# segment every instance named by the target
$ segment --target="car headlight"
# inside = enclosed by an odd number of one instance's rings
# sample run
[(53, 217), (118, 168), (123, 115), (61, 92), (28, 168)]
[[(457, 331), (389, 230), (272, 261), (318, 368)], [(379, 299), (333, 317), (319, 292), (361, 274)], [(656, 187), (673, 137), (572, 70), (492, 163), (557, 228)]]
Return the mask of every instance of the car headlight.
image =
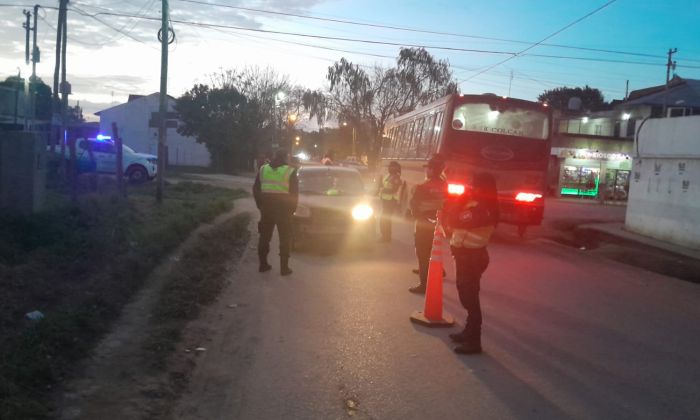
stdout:
[(311, 212), (310, 208), (304, 205), (299, 204), (296, 209), (294, 213), (294, 216), (298, 217), (307, 218), (311, 216)]
[(357, 204), (352, 210), (352, 216), (354, 220), (360, 221), (364, 221), (369, 219), (373, 214), (373, 208), (366, 204)]

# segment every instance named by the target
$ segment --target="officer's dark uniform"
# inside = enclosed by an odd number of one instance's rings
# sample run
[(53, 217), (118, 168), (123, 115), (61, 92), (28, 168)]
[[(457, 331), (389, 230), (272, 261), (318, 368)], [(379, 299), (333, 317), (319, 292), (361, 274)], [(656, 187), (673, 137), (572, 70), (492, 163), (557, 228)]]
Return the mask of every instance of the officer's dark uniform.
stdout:
[(476, 174), (473, 184), (473, 193), (467, 194), (456, 203), (448, 203), (445, 207), (445, 226), (450, 238), (451, 250), (455, 261), (456, 275), (456, 283), (460, 301), (468, 313), (464, 330), (459, 333), (449, 335), (452, 340), (461, 344), (454, 350), (458, 353), (472, 354), (481, 352), (481, 337), (482, 315), (479, 296), (481, 276), (488, 266), (489, 262), (489, 256), (486, 248), (499, 218), (498, 204), (495, 180), (490, 174)]
[(414, 235), (416, 256), (418, 260), (420, 284), (408, 290), (414, 293), (425, 293), (427, 282), (428, 270), (437, 215), (437, 212), (443, 208), (447, 186), (441, 175), (445, 165), (439, 158), (433, 157), (426, 166), (427, 170), (427, 179), (417, 186), (409, 203), (412, 214), (415, 220), (415, 226)]
[(256, 204), (260, 212), (258, 253), (259, 257), (259, 271), (263, 272), (272, 269), (267, 260), (269, 244), (276, 225), (278, 230), (280, 263), (282, 275), (287, 275), (292, 273), (288, 265), (290, 253), (292, 226), (292, 216), (297, 206), (298, 200), (298, 182), (296, 170), (286, 164), (286, 152), (278, 152), (271, 163), (263, 165), (258, 172), (253, 188), (253, 193)]

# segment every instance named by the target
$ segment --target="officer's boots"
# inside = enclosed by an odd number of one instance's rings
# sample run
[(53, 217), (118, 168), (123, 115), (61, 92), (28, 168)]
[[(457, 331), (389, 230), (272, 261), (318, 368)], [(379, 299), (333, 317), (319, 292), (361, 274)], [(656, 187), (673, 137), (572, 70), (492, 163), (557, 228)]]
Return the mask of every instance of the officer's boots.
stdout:
[(270, 264), (269, 264), (267, 260), (267, 256), (259, 255), (259, 272), (266, 272), (270, 270), (272, 268)]
[(470, 328), (468, 325), (461, 333), (451, 334), (449, 336), (453, 341), (460, 344), (453, 350), (457, 353), (462, 354), (478, 354), (482, 352), (481, 343), (481, 333), (480, 328)]
[(281, 273), (282, 276), (286, 276), (292, 274), (292, 270), (290, 269), (288, 264), (289, 258), (290, 257), (281, 257), (280, 259)]

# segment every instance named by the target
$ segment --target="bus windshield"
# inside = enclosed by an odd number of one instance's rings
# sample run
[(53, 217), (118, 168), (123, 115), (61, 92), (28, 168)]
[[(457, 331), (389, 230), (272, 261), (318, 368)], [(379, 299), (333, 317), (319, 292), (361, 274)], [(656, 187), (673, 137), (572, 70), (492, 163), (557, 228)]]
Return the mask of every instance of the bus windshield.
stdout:
[(546, 113), (524, 108), (511, 107), (502, 109), (497, 109), (486, 103), (467, 103), (456, 107), (453, 115), (452, 124), (452, 129), (463, 131), (476, 132), (544, 140), (549, 137), (549, 121)]

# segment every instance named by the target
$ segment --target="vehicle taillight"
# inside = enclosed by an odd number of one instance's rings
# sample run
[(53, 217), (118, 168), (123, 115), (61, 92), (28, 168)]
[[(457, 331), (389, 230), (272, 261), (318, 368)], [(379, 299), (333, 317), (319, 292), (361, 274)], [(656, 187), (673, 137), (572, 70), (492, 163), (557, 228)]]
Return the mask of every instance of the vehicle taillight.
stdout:
[(461, 184), (455, 184), (449, 183), (448, 186), (448, 194), (458, 196), (464, 194), (465, 190), (465, 185)]
[(534, 202), (535, 200), (543, 197), (542, 194), (524, 192), (520, 192), (516, 195), (515, 199), (516, 201), (525, 202)]

